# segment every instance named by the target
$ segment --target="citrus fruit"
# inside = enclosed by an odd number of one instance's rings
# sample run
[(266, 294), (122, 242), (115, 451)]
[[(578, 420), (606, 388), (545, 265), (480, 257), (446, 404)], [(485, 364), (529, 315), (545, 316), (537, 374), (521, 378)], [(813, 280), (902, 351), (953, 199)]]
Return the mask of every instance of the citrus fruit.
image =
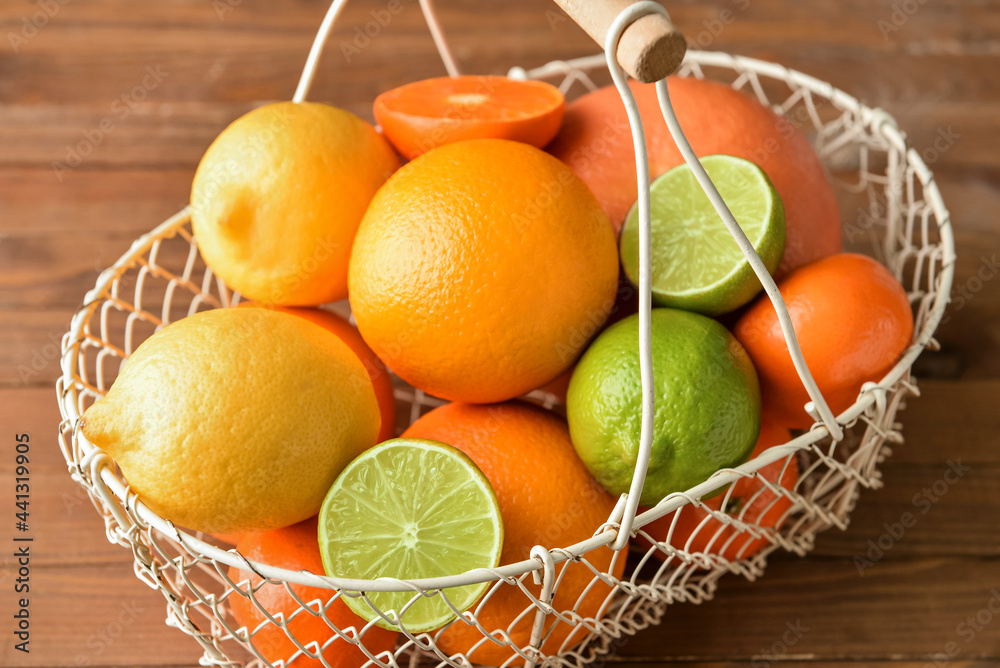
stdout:
[[(608, 317), (600, 331), (629, 316), (638, 312), (638, 292), (622, 271), (619, 277), (619, 283), (615, 302)], [(565, 405), (567, 390), (575, 365), (573, 365), (553, 380), (537, 389), (544, 394), (548, 395), (547, 399), (552, 400), (561, 405)]]
[[(389, 440), (363, 453), (343, 470), (324, 500), (319, 520), (319, 541), (325, 572), (332, 577), (367, 579), (387, 577), (409, 580), (457, 575), (478, 568), (493, 568), (498, 565), (503, 543), (503, 525), (495, 493), (485, 477), (468, 456), (448, 445), (434, 441), (406, 438)], [(378, 614), (398, 616), (401, 625), (412, 633), (436, 629), (455, 619), (456, 613), (472, 606), (490, 584), (485, 582), (442, 590), (441, 595), (423, 596), (410, 590), (399, 592), (366, 592), (367, 599), (347, 596), (344, 600), (356, 614), (385, 628), (398, 628)]]
[[(894, 276), (881, 264), (866, 256), (845, 253), (831, 256), (797, 269), (778, 283), (804, 358), (820, 391), (836, 416), (854, 403), (864, 382), (878, 380), (888, 372), (911, 342), (913, 331), (913, 316), (906, 293)], [(792, 428), (807, 429), (814, 421), (804, 409), (809, 397), (793, 365), (773, 305), (763, 296), (740, 317), (733, 332), (749, 353), (759, 374), (765, 414), (777, 423)]]
[[(691, 553), (719, 555), (728, 561), (749, 559), (771, 542), (763, 535), (756, 537), (716, 518), (704, 507), (688, 505), (648, 524), (642, 530), (655, 540), (665, 542)], [(726, 513), (746, 524), (766, 530), (777, 530), (781, 528), (793, 503), (789, 498), (769, 489), (761, 480), (792, 490), (800, 477), (795, 457), (774, 462), (759, 469), (755, 476), (741, 478), (731, 486), (733, 490), (702, 502), (710, 510)], [(760, 435), (750, 458), (756, 457), (772, 446), (785, 444), (792, 439), (787, 429), (772, 424), (764, 420), (761, 425)], [(650, 542), (640, 534), (635, 540), (645, 548), (651, 547)], [(656, 549), (653, 555), (663, 560), (666, 554)]]
[[(616, 502), (594, 480), (574, 453), (564, 420), (542, 409), (518, 401), (492, 405), (449, 404), (430, 411), (404, 432), (404, 437), (435, 439), (462, 449), (479, 467), (495, 489), (506, 532), (501, 563), (508, 564), (529, 559), (532, 547), (539, 544), (549, 548), (568, 547), (591, 536), (611, 514)], [(526, 648), (530, 641), (535, 609), (517, 586), (501, 585), (472, 611), (486, 632), (506, 631), (515, 645)], [(599, 581), (585, 563), (565, 562), (556, 566), (560, 579), (551, 605), (560, 612), (574, 609), (583, 619), (599, 620), (611, 588)], [(511, 647), (498, 645), (485, 638), (479, 629), (458, 621), (437, 635), (437, 646), (447, 654), (464, 653), (476, 664), (499, 666), (515, 654)], [(550, 617), (545, 630), (547, 636), (541, 651), (554, 653), (566, 641), (583, 640), (586, 630), (553, 621)], [(605, 547), (587, 553), (584, 558), (594, 569), (621, 578), (624, 568), (624, 553), (614, 560), (615, 553)], [(520, 583), (538, 598), (541, 589), (529, 576)]]
[(326, 492), (346, 463), (374, 443), (380, 422), (378, 406), (369, 376), (356, 355), (341, 341), (307, 320), (267, 309), (233, 308), (204, 311), (176, 321), (151, 336), (134, 351), (105, 397), (90, 407), (81, 418), (83, 436), (115, 458), (130, 486), (151, 510), (181, 526), (210, 533), (234, 533), (279, 528), (316, 515)]
[(615, 300), (619, 264), (614, 236), (603, 212), (585, 185), (563, 164), (537, 148), (508, 140), (483, 139), (441, 145), (400, 169), (375, 196), (358, 231), (350, 264), (350, 300), (361, 335), (388, 367), (409, 383), (437, 397), (479, 403), (499, 401), (518, 396), (554, 379), (570, 366), (607, 317)]
[[(668, 83), (672, 105), (688, 141), (698, 156), (722, 153), (744, 158), (760, 166), (772, 181), (784, 204), (786, 217), (786, 248), (777, 272), (783, 275), (795, 267), (841, 250), (841, 226), (834, 193), (826, 178), (823, 166), (800, 129), (802, 118), (782, 118), (750, 96), (721, 83), (671, 76)], [(626, 112), (614, 85), (590, 93), (568, 104), (560, 133), (546, 149), (570, 165), (598, 197), (616, 230), (623, 224), (626, 214), (638, 197), (634, 150)], [(651, 179), (684, 162), (663, 119), (653, 84), (630, 83), (641, 114), (649, 157)]]
[(411, 83), (378, 95), (374, 103), (374, 116), (388, 139), (402, 155), (411, 160), (437, 146), (462, 140), (490, 138), (515, 140), (541, 148), (551, 141), (559, 129), (565, 106), (564, 96), (557, 88), (545, 82), (516, 80), (501, 76), (467, 76), (433, 78)]
[[(651, 267), (652, 299), (656, 304), (714, 315), (728, 312), (750, 301), (762, 288), (761, 283), (687, 164), (682, 164), (668, 171), (651, 183)], [(783, 254), (785, 237), (784, 210), (780, 198), (764, 172), (750, 161), (726, 155), (711, 155), (702, 159), (703, 166), (739, 225), (769, 271), (775, 272)], [(625, 273), (636, 286), (639, 281), (639, 215), (635, 205), (627, 217), (620, 236), (620, 253)]]
[[(684, 491), (701, 482), (718, 469), (738, 465), (747, 459), (759, 435), (761, 407), (757, 375), (743, 347), (722, 325), (703, 315), (672, 309), (653, 309), (651, 313), (652, 368), (655, 393), (654, 431), (649, 465), (641, 498), (642, 505), (652, 506), (669, 493)], [(629, 317), (602, 332), (578, 362), (568, 389), (566, 410), (574, 448), (595, 478), (613, 495), (629, 491), (639, 452), (641, 415), (641, 389), (639, 365), (639, 315)]]
[(400, 164), (390, 145), (372, 126), (348, 112), (324, 104), (283, 102), (259, 107), (236, 120), (215, 139), (198, 166), (191, 192), (191, 222), (205, 262), (231, 287), (254, 301), (290, 305), (316, 305), (347, 297), (347, 264), (355, 231), (373, 194)]
[[(286, 312), (306, 319), (323, 327), (338, 337), (356, 354), (367, 370), (378, 402), (381, 418), (381, 425), (376, 442), (387, 440), (395, 435), (395, 401), (393, 385), (390, 373), (379, 359), (366, 344), (357, 329), (346, 320), (333, 312), (318, 308), (286, 307), (272, 307), (277, 310)], [(255, 302), (243, 302), (240, 306), (263, 306)]]
[[(362, 645), (373, 655), (394, 649), (398, 634), (372, 625), (359, 636), (367, 623), (348, 609), (344, 595), (326, 606), (336, 594), (334, 590), (295, 584), (265, 583), (259, 574), (231, 566), (227, 575), (242, 590), (252, 589), (256, 603), (236, 592), (230, 594), (227, 600), (238, 626), (245, 626), (252, 635), (251, 643), (268, 662), (286, 661), (299, 650), (291, 636), (312, 653), (321, 653), (326, 663), (302, 654), (286, 665), (296, 668), (319, 668), (326, 665), (336, 668), (359, 668), (368, 661), (368, 656), (358, 647), (339, 636), (323, 649), (324, 643), (337, 636), (326, 620), (350, 637), (359, 638)], [(324, 575), (317, 539), (317, 518), (313, 517), (294, 525), (270, 531), (244, 534), (236, 548), (247, 560), (293, 571), (306, 571), (318, 575)], [(267, 615), (285, 623), (287, 631), (269, 621)], [(308, 610), (302, 608), (295, 597), (308, 605)], [(269, 622), (255, 632), (259, 625)]]

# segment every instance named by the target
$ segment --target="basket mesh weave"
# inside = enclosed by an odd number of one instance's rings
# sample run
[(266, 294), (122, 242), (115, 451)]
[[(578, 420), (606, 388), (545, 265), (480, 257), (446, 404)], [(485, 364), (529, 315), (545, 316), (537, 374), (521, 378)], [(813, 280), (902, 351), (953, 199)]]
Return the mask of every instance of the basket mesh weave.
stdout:
[[(551, 544), (535, 554), (534, 570), (513, 575), (499, 573), (486, 598), (505, 588), (518, 587), (523, 595), (523, 620), (544, 620), (544, 639), (560, 624), (575, 628), (560, 647), (518, 646), (506, 629), (482, 628), (473, 607), (454, 624), (476, 624), (484, 638), (465, 655), (447, 656), (436, 647), (436, 633), (402, 634), (394, 653), (368, 654), (374, 665), (391, 666), (419, 663), (442, 666), (480, 663), (481, 647), (496, 643), (508, 644), (514, 652), (507, 664), (582, 666), (609, 652), (622, 639), (658, 622), (669, 604), (711, 599), (720, 577), (731, 572), (752, 580), (763, 573), (769, 552), (780, 549), (803, 555), (812, 548), (816, 534), (832, 526), (845, 529), (860, 488), (880, 487), (879, 464), (902, 439), (896, 417), (907, 396), (918, 392), (909, 367), (923, 348), (935, 346), (932, 335), (947, 301), (954, 258), (947, 212), (929, 171), (883, 111), (870, 109), (825, 83), (769, 63), (716, 53), (690, 52), (680, 74), (723, 81), (750, 94), (783, 115), (810, 137), (838, 190), (847, 238), (885, 264), (905, 285), (916, 315), (914, 345), (880, 384), (867, 384), (855, 405), (838, 418), (847, 431), (844, 440), (835, 443), (818, 427), (734, 470), (722, 471), (712, 478), (715, 490), (772, 462), (797, 467), (801, 476), (792, 490), (759, 478), (759, 492), (774, 504), (780, 496), (792, 502), (779, 531), (758, 526), (737, 509), (731, 514), (712, 509), (688, 493), (674, 494), (636, 519), (636, 533), (648, 540), (648, 547), (617, 553), (615, 560), (629, 559), (622, 579), (592, 565), (587, 554)], [(318, 656), (323, 647), (288, 632), (287, 623), (299, 615), (321, 616), (335, 598), (359, 593), (329, 588), (326, 600), (304, 601), (290, 618), (275, 618), (256, 628), (239, 628), (227, 608), (233, 596), (256, 596), (246, 583), (229, 580), (228, 566), (246, 563), (238, 554), (211, 548), (212, 537), (184, 533), (139, 505), (110, 458), (83, 438), (78, 429), (79, 414), (107, 391), (127, 356), (158, 328), (196, 311), (228, 306), (239, 300), (209, 270), (200, 257), (185, 210), (138, 240), (116, 264), (101, 274), (63, 340), (62, 376), (56, 385), (61, 408), (60, 443), (73, 478), (86, 489), (105, 523), (108, 539), (133, 551), (135, 575), (165, 596), (168, 624), (192, 636), (203, 647), (202, 665), (269, 665), (247, 641), (267, 625), (278, 625), (295, 641), (301, 655)], [(658, 542), (641, 527), (673, 510), (673, 525), (699, 507), (718, 522), (703, 521), (698, 531), (712, 533), (696, 542), (711, 549), (693, 552), (694, 539), (684, 545)], [(604, 63), (599, 56), (568, 63), (553, 63), (534, 71), (512, 70), (512, 75), (555, 79), (570, 96), (592, 87)], [(559, 597), (559, 575), (566, 566), (591, 569), (591, 590), (605, 597), (601, 615), (586, 617), (578, 612), (580, 602)], [(440, 402), (397, 381), (398, 412), (410, 422)], [(331, 624), (329, 643), (364, 645), (366, 628), (339, 629)], [(761, 537), (768, 545), (748, 559), (739, 558), (742, 548)], [(556, 598), (542, 597), (535, 578), (548, 579)], [(531, 398), (551, 407), (555, 398), (536, 392)], [(613, 536), (613, 524), (594, 528), (597, 536)], [(289, 587), (287, 577), (266, 580)]]

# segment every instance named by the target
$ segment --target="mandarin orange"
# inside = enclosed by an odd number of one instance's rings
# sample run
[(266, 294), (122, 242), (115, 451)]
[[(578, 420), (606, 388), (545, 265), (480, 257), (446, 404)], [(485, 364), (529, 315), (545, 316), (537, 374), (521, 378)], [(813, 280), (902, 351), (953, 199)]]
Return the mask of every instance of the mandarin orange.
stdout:
[[(318, 612), (336, 594), (334, 590), (295, 584), (262, 583), (262, 578), (257, 573), (231, 566), (227, 576), (236, 583), (248, 580), (255, 589), (254, 597), (270, 616), (282, 615), (287, 622), (287, 632), (270, 622), (254, 634), (251, 643), (271, 663), (287, 659), (298, 650), (290, 635), (305, 647), (314, 642), (321, 646), (336, 634)], [(246, 534), (237, 545), (238, 551), (249, 560), (295, 571), (304, 570), (320, 576), (324, 575), (317, 537), (317, 518), (313, 517), (297, 524), (272, 531)], [(369, 660), (363, 651), (343, 638), (338, 638), (321, 652), (326, 664), (302, 654), (289, 664), (293, 668), (331, 666), (335, 668), (358, 668)], [(228, 598), (230, 609), (238, 624), (252, 632), (268, 618), (249, 598), (234, 592)], [(349, 628), (361, 631), (367, 623), (354, 614), (339, 598), (326, 609), (325, 617), (338, 628), (350, 635)], [(372, 625), (361, 638), (362, 644), (373, 654), (393, 650), (398, 634)], [(312, 612), (302, 609), (293, 594), (309, 605)], [(317, 652), (317, 646), (311, 646), (310, 651)]]
[[(835, 415), (847, 409), (855, 401), (864, 382), (878, 380), (891, 369), (911, 341), (913, 330), (913, 316), (906, 293), (898, 281), (883, 265), (866, 256), (845, 253), (834, 255), (799, 268), (780, 281), (778, 286), (786, 305), (805, 360), (820, 390)], [(752, 358), (760, 381), (764, 415), (778, 424), (799, 429), (809, 428), (813, 421), (804, 409), (809, 397), (793, 365), (773, 305), (766, 296), (761, 296), (737, 321), (733, 332)]]
[(566, 102), (559, 89), (545, 82), (517, 80), (502, 76), (468, 76), (442, 77), (414, 82), (380, 94), (374, 102), (374, 117), (393, 146), (405, 157), (411, 160), (436, 146), (468, 139), (490, 138), (507, 139), (524, 142), (542, 148), (558, 133)]
[[(704, 508), (691, 505), (684, 507), (648, 524), (642, 530), (657, 541), (668, 541), (672, 545), (687, 552), (718, 555), (729, 561), (740, 559), (749, 559), (771, 542), (763, 535), (756, 537), (714, 517)], [(704, 501), (704, 505), (709, 509), (728, 513), (742, 522), (768, 530), (781, 529), (793, 504), (790, 499), (767, 488), (762, 480), (793, 490), (800, 476), (796, 461), (793, 456), (790, 461), (782, 459), (758, 469), (757, 476), (743, 478), (733, 484), (732, 492), (720, 494)], [(759, 438), (750, 459), (755, 458), (769, 448), (787, 443), (792, 438), (788, 429), (762, 421)], [(646, 550), (650, 545), (649, 541), (641, 535), (634, 540)], [(661, 560), (665, 553), (657, 549), (653, 554)]]

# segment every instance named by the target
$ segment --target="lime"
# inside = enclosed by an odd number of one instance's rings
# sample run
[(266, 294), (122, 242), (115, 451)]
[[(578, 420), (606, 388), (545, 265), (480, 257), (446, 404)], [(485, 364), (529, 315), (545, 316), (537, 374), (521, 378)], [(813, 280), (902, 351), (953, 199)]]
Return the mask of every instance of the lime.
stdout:
[[(748, 302), (762, 289), (762, 285), (686, 163), (664, 173), (651, 184), (651, 267), (652, 299), (655, 304), (715, 315), (728, 312)], [(712, 155), (701, 158), (702, 164), (738, 223), (769, 271), (774, 272), (780, 263), (785, 246), (785, 220), (783, 203), (764, 171), (750, 161), (727, 155)], [(625, 273), (633, 284), (638, 285), (639, 225), (637, 206), (633, 206), (625, 220), (620, 239), (620, 253)]]
[[(320, 511), (318, 537), (325, 573), (334, 577), (362, 579), (393, 578), (408, 580), (456, 575), (472, 569), (497, 567), (500, 559), (503, 540), (503, 526), (495, 492), (479, 468), (461, 451), (439, 442), (416, 439), (394, 439), (382, 443), (360, 455), (346, 467), (330, 489)], [(433, 631), (457, 617), (441, 595), (422, 596), (413, 591), (399, 592), (367, 592), (371, 605), (362, 597), (343, 596), (343, 600), (359, 616), (384, 628), (399, 629), (381, 617), (372, 605), (391, 619), (400, 614), (402, 625), (412, 632)], [(441, 590), (459, 612), (468, 609), (481, 597), (489, 582)]]
[[(738, 465), (747, 459), (757, 440), (761, 422), (761, 398), (756, 371), (743, 347), (721, 324), (705, 316), (675, 309), (652, 309), (651, 316), (652, 365), (655, 393), (654, 432), (649, 466), (640, 503), (653, 506), (669, 493), (684, 491), (701, 482), (718, 469)], [(576, 451), (595, 478), (613, 495), (629, 491), (639, 449), (641, 416), (641, 390), (638, 341), (639, 322), (637, 313), (606, 329), (582, 356), (570, 380), (566, 405), (570, 433)]]

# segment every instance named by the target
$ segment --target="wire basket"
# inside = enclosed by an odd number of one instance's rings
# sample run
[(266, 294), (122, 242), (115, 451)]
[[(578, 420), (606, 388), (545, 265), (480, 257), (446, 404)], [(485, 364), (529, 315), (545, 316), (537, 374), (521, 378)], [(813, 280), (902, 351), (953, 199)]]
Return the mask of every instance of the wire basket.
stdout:
[[(165, 596), (168, 623), (194, 638), (203, 648), (202, 666), (282, 665), (307, 656), (327, 665), (322, 649), (336, 642), (360, 647), (372, 666), (484, 664), (498, 645), (510, 655), (502, 665), (583, 666), (610, 652), (621, 639), (658, 622), (670, 604), (710, 600), (720, 577), (730, 572), (753, 580), (763, 573), (769, 553), (779, 549), (803, 555), (811, 550), (816, 534), (832, 526), (845, 529), (860, 489), (881, 486), (879, 464), (903, 438), (895, 416), (909, 394), (919, 394), (910, 367), (923, 349), (937, 347), (932, 337), (948, 301), (955, 257), (948, 213), (930, 171), (887, 113), (868, 107), (827, 83), (771, 63), (719, 53), (689, 51), (678, 74), (721, 81), (758, 99), (807, 133), (837, 188), (847, 237), (863, 244), (905, 285), (915, 316), (914, 340), (895, 367), (876, 383), (866, 383), (854, 404), (834, 421), (819, 414), (812, 429), (735, 469), (722, 470), (688, 491), (669, 495), (654, 508), (638, 514), (625, 494), (606, 524), (595, 528), (592, 539), (573, 545), (538, 545), (524, 561), (481, 572), (423, 581), (347, 581), (251, 563), (210, 536), (182, 531), (141, 504), (108, 454), (86, 441), (78, 429), (80, 415), (109, 389), (125, 359), (158, 328), (201, 310), (231, 306), (239, 300), (208, 268), (200, 256), (186, 208), (134, 242), (129, 250), (99, 277), (62, 341), (62, 374), (56, 385), (62, 417), (59, 441), (73, 479), (84, 487), (104, 520), (108, 539), (133, 551), (135, 576)], [(447, 586), (493, 580), (483, 600), (451, 624), (475, 626), (483, 637), (465, 653), (448, 655), (437, 646), (441, 631), (414, 634), (403, 628), (395, 650), (375, 653), (364, 645), (372, 625), (338, 629), (324, 614), (333, 600), (379, 589), (447, 597)], [(255, 588), (227, 576), (232, 566), (254, 570), (270, 583), (310, 585), (328, 590), (327, 598), (301, 602), (292, 615), (272, 618), (254, 628), (239, 627), (228, 610), (231, 597), (255, 598)], [(762, 526), (737, 508), (727, 512), (706, 505), (700, 499), (742, 478), (757, 476), (757, 492), (784, 508), (780, 529)], [(512, 68), (511, 77), (552, 80), (568, 95), (596, 88), (591, 77), (606, 70), (611, 60), (599, 55), (528, 70)], [(507, 628), (484, 628), (477, 616), (479, 607), (503, 590), (515, 591), (523, 603), (523, 613)], [(268, 626), (278, 626), (299, 649), (283, 661), (270, 665), (250, 642)], [(656, 541), (643, 528), (672, 512), (671, 528), (697, 511), (701, 520), (683, 545)], [(412, 421), (441, 402), (397, 380), (397, 408)], [(331, 630), (326, 641), (295, 637), (288, 624), (301, 614), (324, 618)], [(579, 597), (559, 596), (562, 576), (569, 568), (586, 569), (589, 585)], [(790, 489), (755, 475), (764, 466), (796, 467), (801, 474)], [(428, 1), (420, 2), (448, 72), (458, 73)], [(323, 41), (318, 36), (295, 97), (301, 100), (307, 93)], [(593, 564), (592, 555), (608, 546), (619, 548), (607, 568)], [(336, 1), (319, 31), (324, 39), (345, 2)], [(537, 392), (528, 396), (550, 407), (554, 397)], [(749, 542), (763, 543), (764, 548), (744, 558)], [(601, 600), (599, 609), (583, 604), (584, 596)], [(615, 577), (616, 565), (627, 559), (624, 575)]]

